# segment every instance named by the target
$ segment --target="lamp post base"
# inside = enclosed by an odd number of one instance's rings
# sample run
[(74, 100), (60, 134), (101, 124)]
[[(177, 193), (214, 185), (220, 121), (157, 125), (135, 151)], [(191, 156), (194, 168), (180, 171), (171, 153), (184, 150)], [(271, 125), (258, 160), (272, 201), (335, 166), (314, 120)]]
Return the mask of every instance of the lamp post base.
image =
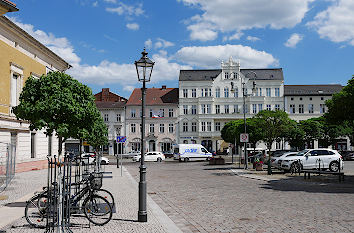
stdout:
[(138, 215), (138, 222), (147, 222), (147, 212), (145, 211), (140, 212), (139, 210)]

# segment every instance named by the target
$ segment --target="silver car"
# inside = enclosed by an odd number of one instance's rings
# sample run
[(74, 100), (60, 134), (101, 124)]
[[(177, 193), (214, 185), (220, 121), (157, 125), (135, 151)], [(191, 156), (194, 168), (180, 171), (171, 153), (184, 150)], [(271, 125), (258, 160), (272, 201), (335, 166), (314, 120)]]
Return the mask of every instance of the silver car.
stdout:
[(283, 160), (287, 157), (296, 155), (299, 152), (287, 152), (283, 154), (281, 154), (278, 156), (273, 156), (271, 159), (271, 166), (276, 168), (281, 169), (281, 165), (282, 161)]

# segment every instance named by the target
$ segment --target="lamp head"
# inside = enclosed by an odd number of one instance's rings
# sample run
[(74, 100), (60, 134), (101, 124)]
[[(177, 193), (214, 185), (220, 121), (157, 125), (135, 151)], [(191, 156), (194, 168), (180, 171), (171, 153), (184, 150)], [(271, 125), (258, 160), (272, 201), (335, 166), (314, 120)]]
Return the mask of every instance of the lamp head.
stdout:
[(145, 47), (142, 53), (141, 52), (142, 56), (138, 61), (135, 61), (135, 64), (138, 77), (138, 81), (143, 82), (148, 82), (150, 81), (153, 68), (155, 62), (151, 61), (147, 56), (148, 53), (146, 52)]

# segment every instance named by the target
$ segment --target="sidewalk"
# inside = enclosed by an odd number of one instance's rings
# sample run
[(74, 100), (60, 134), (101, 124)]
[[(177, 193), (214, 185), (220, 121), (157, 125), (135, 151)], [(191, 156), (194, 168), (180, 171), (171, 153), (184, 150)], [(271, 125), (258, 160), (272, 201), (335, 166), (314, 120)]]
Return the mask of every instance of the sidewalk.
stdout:
[[(107, 224), (100, 227), (89, 224), (88, 220), (82, 217), (75, 217), (71, 219), (74, 224), (70, 229), (74, 232), (125, 232), (134, 233), (132, 232), (161, 233), (177, 233), (182, 232), (175, 224), (161, 209), (148, 195), (147, 200), (148, 222), (144, 223), (137, 222), (138, 212), (138, 184), (130, 175), (123, 166), (123, 177), (120, 170), (114, 166), (106, 166), (106, 171), (113, 171), (112, 178), (103, 179), (103, 188), (111, 191), (115, 198), (117, 213), (114, 213), (111, 221)], [(30, 228), (24, 217), (24, 213), (23, 201), (30, 197), (36, 189), (34, 184), (29, 192), (29, 187), (21, 185), (23, 178), (26, 180), (25, 176), (31, 176), (31, 178), (36, 180), (36, 183), (43, 181), (41, 186), (37, 187), (37, 189), (45, 185), (46, 175), (46, 170), (42, 171), (28, 172), (24, 175), (16, 174), (16, 180), (18, 181), (11, 185), (12, 190), (5, 190), (1, 195), (10, 195), (14, 193), (14, 190), (22, 195), (22, 198), (9, 198), (7, 202), (12, 202), (11, 206), (16, 206), (20, 205), (21, 207), (10, 207), (4, 206), (0, 207), (0, 231), (13, 232), (43, 232), (43, 230)], [(14, 209), (11, 218), (8, 218), (7, 211)]]

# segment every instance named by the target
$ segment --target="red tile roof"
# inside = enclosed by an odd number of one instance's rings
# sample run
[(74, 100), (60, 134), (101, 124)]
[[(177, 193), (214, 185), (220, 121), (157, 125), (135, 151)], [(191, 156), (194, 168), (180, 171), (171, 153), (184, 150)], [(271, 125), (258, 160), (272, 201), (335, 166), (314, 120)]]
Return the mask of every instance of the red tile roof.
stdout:
[(109, 88), (102, 88), (102, 91), (94, 95), (96, 100), (95, 101), (97, 107), (100, 108), (117, 108), (124, 107), (127, 101), (127, 99), (109, 91)]
[[(145, 104), (149, 106), (156, 105), (165, 105), (178, 104), (179, 96), (178, 88), (166, 88), (166, 86), (161, 87), (163, 88), (147, 88), (146, 93)], [(129, 106), (134, 106), (141, 105), (141, 89), (139, 88), (135, 88), (128, 101), (126, 105)]]

